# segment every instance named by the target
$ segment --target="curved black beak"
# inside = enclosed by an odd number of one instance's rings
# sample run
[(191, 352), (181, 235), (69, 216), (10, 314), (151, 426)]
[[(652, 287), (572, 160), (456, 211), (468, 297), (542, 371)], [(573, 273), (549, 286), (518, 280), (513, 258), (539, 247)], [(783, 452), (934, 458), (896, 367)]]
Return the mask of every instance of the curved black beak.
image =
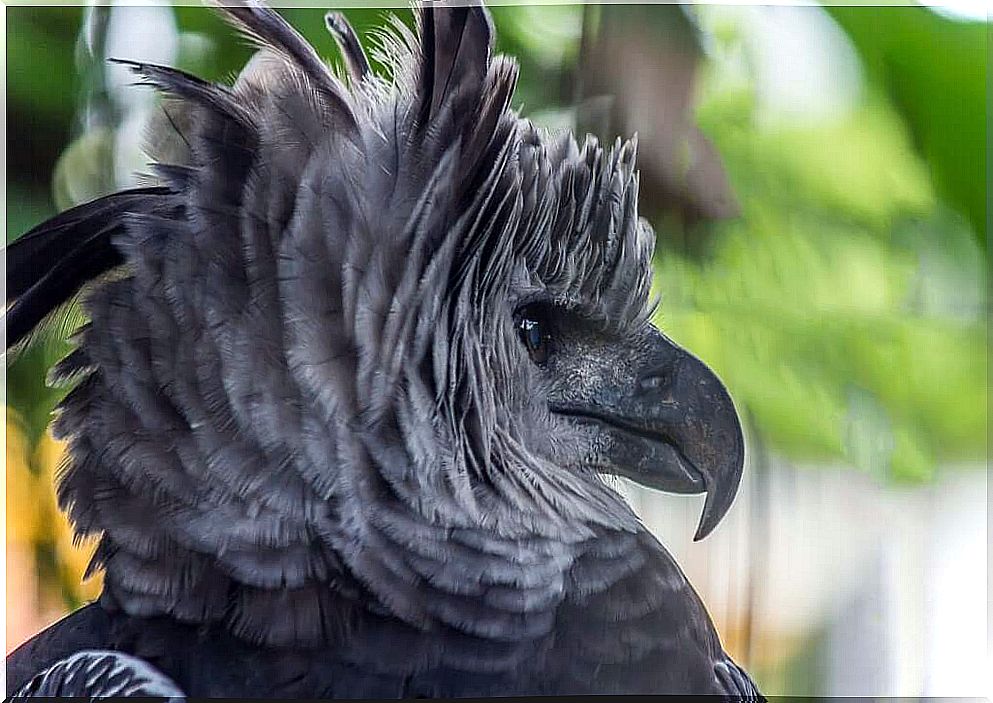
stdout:
[(699, 540), (710, 534), (730, 508), (738, 489), (744, 462), (744, 445), (741, 426), (731, 398), (721, 381), (706, 365), (653, 328), (648, 341), (651, 350), (629, 393), (599, 399), (593, 406), (556, 408), (557, 412), (598, 422), (614, 435), (607, 462), (616, 472), (650, 488), (681, 494), (706, 493), (705, 505), (694, 539)]
[[(694, 539), (699, 540), (710, 534), (730, 508), (737, 493), (744, 465), (744, 442), (740, 422), (732, 400), (720, 379), (701, 361), (673, 343), (660, 333), (656, 332), (655, 361), (643, 370), (635, 391), (634, 403), (641, 411), (645, 430), (656, 433), (677, 450), (681, 458), (689, 463), (690, 474), (696, 475), (684, 484), (687, 493), (706, 492), (705, 504)], [(661, 467), (658, 484), (678, 481), (671, 468)]]

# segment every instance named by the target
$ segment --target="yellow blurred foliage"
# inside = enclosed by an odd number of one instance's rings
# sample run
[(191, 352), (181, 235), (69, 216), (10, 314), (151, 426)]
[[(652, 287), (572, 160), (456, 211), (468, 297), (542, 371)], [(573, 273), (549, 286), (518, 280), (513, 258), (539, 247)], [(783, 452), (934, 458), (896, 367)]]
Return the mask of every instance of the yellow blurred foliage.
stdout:
[[(40, 547), (49, 546), (54, 556), (57, 583), (41, 583), (40, 588), (54, 592), (69, 606), (97, 598), (102, 587), (102, 575), (98, 574), (84, 581), (83, 576), (97, 544), (97, 539), (88, 539), (76, 544), (68, 518), (58, 509), (55, 487), (57, 472), (65, 457), (66, 446), (46, 431), (35, 447), (31, 447), (16, 412), (7, 407), (6, 422), (6, 520), (8, 553), (15, 546), (20, 557), (18, 564), (20, 568), (38, 569), (37, 559)], [(11, 593), (7, 596), (16, 601), (29, 602), (38, 594)]]
[(51, 527), (50, 536), (55, 549), (56, 559), (65, 586), (76, 600), (86, 601), (96, 599), (102, 588), (102, 572), (84, 581), (83, 577), (99, 541), (94, 537), (80, 541), (74, 539), (71, 526), (65, 514), (58, 508), (55, 490), (57, 473), (64, 460), (66, 451), (65, 443), (55, 439), (50, 432), (45, 432), (35, 451), (35, 463), (39, 468), (45, 510)]
[(5, 502), (6, 540), (8, 545), (26, 545), (35, 544), (41, 541), (43, 521), (38, 493), (37, 480), (30, 467), (30, 448), (24, 435), (20, 419), (12, 409), (7, 408), (6, 417), (6, 498)]

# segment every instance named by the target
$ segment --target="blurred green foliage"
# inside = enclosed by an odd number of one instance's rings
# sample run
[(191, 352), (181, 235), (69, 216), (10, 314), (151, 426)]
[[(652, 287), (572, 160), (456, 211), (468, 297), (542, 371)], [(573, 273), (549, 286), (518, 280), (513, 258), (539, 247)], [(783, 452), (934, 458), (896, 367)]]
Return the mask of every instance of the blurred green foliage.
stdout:
[(860, 53), (875, 83), (886, 92), (904, 120), (928, 166), (938, 193), (967, 216), (981, 246), (986, 249), (986, 157), (986, 82), (989, 54), (989, 27), (985, 23), (956, 21), (920, 7), (887, 8), (879, 7), (830, 7), (830, 14), (847, 32)]
[[(44, 125), (69, 124), (77, 107), (72, 98), (76, 90), (74, 47), (82, 16), (81, 7), (42, 8), (9, 8), (6, 14), (7, 68), (7, 94), (8, 110)], [(26, 176), (40, 174), (20, 174)]]
[[(985, 224), (985, 24), (952, 21), (920, 8), (830, 8), (864, 60), (868, 81), (863, 102), (845, 117), (822, 124), (766, 126), (756, 122), (754, 86), (747, 78), (729, 81), (715, 62), (706, 72), (696, 119), (718, 148), (743, 210), (740, 219), (689, 226), (667, 218), (655, 223), (660, 235), (657, 285), (665, 297), (658, 322), (672, 336), (713, 365), (772, 449), (794, 457), (848, 462), (888, 480), (927, 480), (938, 462), (985, 457), (987, 390), (986, 386), (985, 271), (980, 250)], [(68, 145), (80, 90), (74, 60), (80, 8), (9, 7), (8, 12), (8, 241), (54, 212), (51, 182), (56, 160)], [(568, 113), (575, 83), (583, 17), (581, 6), (493, 7), (501, 51), (517, 56), (523, 67), (515, 103), (538, 120)], [(197, 7), (177, 7), (181, 67), (214, 80), (230, 80), (249, 57), (250, 49), (213, 14)], [(43, 386), (44, 370), (66, 347), (59, 343), (32, 348), (8, 370), (8, 399), (39, 437), (57, 393)], [(318, 9), (285, 9), (286, 16), (326, 55), (335, 55)], [(347, 10), (361, 36), (382, 27), (386, 10)], [(705, 232), (709, 247), (702, 257), (672, 244), (697, 233)], [(737, 41), (732, 31), (710, 39), (719, 44)]]
[[(844, 461), (890, 481), (930, 479), (938, 463), (986, 456), (986, 393), (985, 271), (968, 203), (986, 182), (972, 167), (986, 140), (972, 128), (984, 116), (984, 103), (943, 101), (926, 92), (930, 75), (913, 84), (914, 100), (932, 102), (917, 110), (899, 109), (871, 70), (864, 100), (849, 116), (828, 122), (770, 127), (756, 124), (752, 83), (712, 79), (697, 113), (699, 122), (718, 147), (744, 210), (739, 220), (711, 225), (713, 249), (702, 261), (673, 252), (660, 253), (658, 284), (665, 295), (660, 323), (676, 338), (714, 364), (773, 449), (796, 458)], [(950, 22), (926, 10), (843, 8), (847, 24), (875, 28), (857, 40), (872, 48), (899, 43), (889, 32), (890, 23), (910, 19), (936, 32)], [(948, 95), (970, 94), (983, 88), (982, 74), (970, 70), (945, 76)], [(932, 40), (933, 65), (952, 64), (963, 47)], [(929, 142), (918, 148), (922, 130), (935, 135), (968, 124), (948, 143)], [(958, 158), (967, 175), (956, 189), (940, 175)], [(924, 110), (941, 117), (924, 124), (913, 121)], [(961, 208), (969, 219), (964, 221), (952, 208)]]

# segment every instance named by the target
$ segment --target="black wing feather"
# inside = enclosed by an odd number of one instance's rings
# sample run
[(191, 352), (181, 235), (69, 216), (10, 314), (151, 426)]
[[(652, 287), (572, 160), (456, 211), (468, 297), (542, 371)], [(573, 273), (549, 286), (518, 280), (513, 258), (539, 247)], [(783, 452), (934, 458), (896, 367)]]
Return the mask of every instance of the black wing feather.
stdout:
[(10, 244), (6, 249), (7, 281), (6, 315), (7, 349), (16, 346), (50, 314), (73, 297), (84, 284), (123, 263), (123, 257), (113, 243), (113, 238), (123, 229), (127, 213), (149, 212), (157, 205), (160, 197), (173, 192), (166, 187), (146, 187), (116, 193), (73, 208), (43, 223)]
[(185, 699), (185, 695), (173, 681), (146, 662), (119, 652), (96, 650), (84, 650), (57, 662), (34, 677), (13, 695), (14, 698), (33, 697), (86, 697), (95, 698), (118, 697), (152, 697), (173, 700)]

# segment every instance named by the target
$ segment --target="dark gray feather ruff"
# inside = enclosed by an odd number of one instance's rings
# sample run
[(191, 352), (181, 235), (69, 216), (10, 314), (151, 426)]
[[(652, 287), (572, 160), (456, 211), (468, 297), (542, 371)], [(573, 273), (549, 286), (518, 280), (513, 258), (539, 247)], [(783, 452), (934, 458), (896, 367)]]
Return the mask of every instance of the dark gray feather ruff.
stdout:
[[(323, 695), (406, 695), (416, 690), (458, 695), (535, 692), (700, 692), (751, 695), (723, 652), (706, 612), (679, 569), (620, 496), (591, 471), (564, 467), (529, 450), (528, 391), (511, 314), (517, 292), (544, 296), (567, 308), (575, 304), (620, 336), (648, 319), (654, 232), (637, 214), (636, 145), (546, 134), (510, 109), (518, 66), (492, 52), (492, 22), (482, 6), (419, 9), (416, 35), (398, 25), (380, 41), (394, 78), (375, 77), (351, 29), (336, 15), (328, 23), (349, 57), (350, 79), (342, 82), (276, 13), (250, 3), (223, 10), (261, 49), (233, 87), (210, 84), (170, 68), (131, 63), (138, 80), (164, 91), (183, 133), (158, 136), (160, 184), (66, 216), (76, 230), (101, 231), (99, 272), (116, 266), (121, 275), (93, 286), (84, 299), (91, 320), (53, 376), (75, 383), (59, 410), (55, 428), (71, 445), (57, 493), (78, 534), (101, 538), (92, 568), (105, 571), (105, 588), (96, 617), (115, 645), (161, 667), (192, 695)], [(77, 292), (80, 280), (24, 289), (17, 301), (32, 324)], [(30, 240), (37, 249), (59, 251), (67, 228), (39, 228)]]
[[(636, 530), (635, 517), (609, 489), (520, 452), (509, 381), (497, 375), (509, 366), (480, 341), (491, 336), (512, 276), (526, 276), (556, 296), (595, 299), (613, 324), (628, 324), (643, 312), (649, 280), (617, 273), (646, 270), (653, 237), (637, 218), (633, 146), (576, 145), (568, 134), (551, 141), (508, 109), (517, 67), (490, 54), (490, 27), (481, 7), (422, 14), (422, 31), (437, 38), (437, 47), (396, 49), (397, 90), (371, 80), (348, 93), (298, 46), (270, 17), (259, 31), (268, 53), (232, 88), (210, 85), (171, 69), (133, 64), (140, 79), (182, 98), (195, 113), (188, 164), (156, 198), (158, 212), (134, 212), (116, 241), (131, 274), (97, 288), (86, 300), (92, 321), (60, 374), (92, 370), (63, 403), (56, 427), (73, 448), (58, 494), (80, 533), (103, 535), (96, 563), (106, 570), (107, 596), (132, 615), (168, 614), (185, 621), (224, 620), (238, 635), (271, 645), (316, 644), (332, 638), (348, 624), (327, 619), (321, 600), (333, 594), (389, 611), (420, 628), (443, 624), (472, 635), (504, 640), (545, 634), (551, 625), (548, 607), (563, 598), (572, 567), (598, 529)], [(465, 582), (506, 593), (486, 602), (459, 591)], [(238, 12), (238, 22), (253, 27), (254, 13)]]

